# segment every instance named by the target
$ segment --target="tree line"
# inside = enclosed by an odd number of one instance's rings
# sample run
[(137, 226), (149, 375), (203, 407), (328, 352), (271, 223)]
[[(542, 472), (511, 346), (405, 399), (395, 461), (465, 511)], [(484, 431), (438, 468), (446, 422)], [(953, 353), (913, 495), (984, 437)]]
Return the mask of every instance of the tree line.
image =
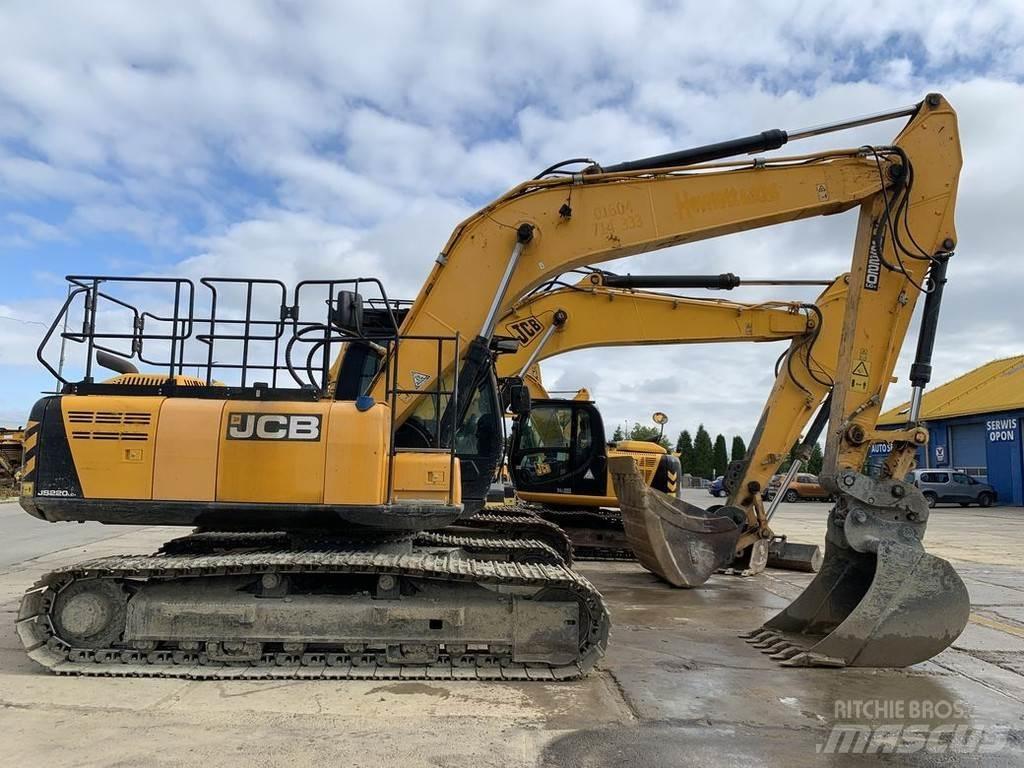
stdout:
[[(744, 439), (738, 435), (733, 437), (730, 446), (722, 434), (717, 434), (713, 442), (704, 425), (700, 424), (694, 437), (685, 429), (679, 435), (673, 450), (679, 456), (682, 472), (698, 477), (709, 479), (724, 474), (730, 461), (742, 460), (746, 456), (747, 449)], [(660, 444), (667, 450), (672, 450), (672, 444), (663, 436), (658, 428), (635, 423), (628, 433), (621, 426), (617, 427), (613, 435), (615, 441), (626, 439), (646, 441)], [(807, 466), (803, 469), (812, 474), (820, 472), (824, 460), (820, 445), (814, 444)], [(778, 471), (787, 472), (795, 457), (796, 443)]]

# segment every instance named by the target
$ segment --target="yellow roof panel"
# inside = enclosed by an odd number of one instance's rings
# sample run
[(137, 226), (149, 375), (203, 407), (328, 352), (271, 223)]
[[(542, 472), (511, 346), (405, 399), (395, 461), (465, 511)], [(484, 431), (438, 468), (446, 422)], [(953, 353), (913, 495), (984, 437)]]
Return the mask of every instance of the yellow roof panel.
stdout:
[[(927, 421), (954, 417), (1024, 408), (1024, 355), (992, 361), (925, 393), (922, 402), (922, 419)], [(878, 425), (904, 424), (909, 407), (908, 402), (881, 414)]]

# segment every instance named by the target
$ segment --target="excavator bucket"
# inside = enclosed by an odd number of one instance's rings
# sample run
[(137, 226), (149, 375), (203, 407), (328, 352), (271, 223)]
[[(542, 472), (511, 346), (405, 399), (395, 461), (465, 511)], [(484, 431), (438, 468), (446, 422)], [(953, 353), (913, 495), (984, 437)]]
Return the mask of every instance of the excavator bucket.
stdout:
[(848, 477), (856, 479), (855, 494), (844, 497), (830, 515), (823, 565), (811, 583), (788, 607), (755, 631), (743, 636), (750, 644), (787, 666), (822, 666), (903, 667), (927, 660), (951, 645), (967, 625), (970, 605), (966, 587), (950, 563), (925, 551), (921, 542), (928, 509), (917, 488), (892, 480), (878, 481), (851, 473)]
[(625, 532), (631, 547), (643, 566), (677, 587), (694, 587), (704, 583), (710, 576), (733, 559), (745, 514), (737, 508), (723, 507), (712, 513), (662, 492), (651, 489), (644, 481), (632, 456), (621, 456), (609, 458), (609, 466), (616, 494), (619, 500)]

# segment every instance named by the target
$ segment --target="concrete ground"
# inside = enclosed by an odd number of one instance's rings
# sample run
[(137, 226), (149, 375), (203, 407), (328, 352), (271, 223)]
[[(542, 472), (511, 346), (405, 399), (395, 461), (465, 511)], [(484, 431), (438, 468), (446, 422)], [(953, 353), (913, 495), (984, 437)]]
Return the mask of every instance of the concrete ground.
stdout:
[[(579, 568), (603, 591), (612, 614), (613, 631), (607, 656), (587, 680), (557, 684), (350, 681), (186, 681), (150, 679), (58, 678), (39, 669), (23, 655), (12, 626), (21, 592), (46, 570), (77, 560), (115, 553), (149, 552), (180, 530), (161, 528), (131, 529), (39, 523), (9, 504), (0, 506), (0, 725), (2, 764), (16, 766), (308, 766), (578, 766), (787, 765), (845, 764), (866, 758), (826, 754), (833, 725), (916, 724), (983, 729), (981, 747), (999, 747), (992, 754), (938, 753), (923, 740), (900, 742), (906, 753), (873, 756), (896, 765), (1024, 765), (1024, 575), (1019, 562), (1024, 549), (1024, 508), (935, 509), (926, 538), (930, 551), (953, 561), (966, 582), (973, 603), (970, 625), (954, 646), (931, 661), (906, 670), (784, 669), (737, 638), (784, 606), (808, 582), (808, 575), (773, 570), (751, 579), (717, 576), (700, 590), (673, 590), (633, 563), (582, 563)], [(825, 504), (781, 505), (776, 528), (798, 542), (823, 540)], [(707, 504), (711, 498), (695, 490), (690, 500)]]

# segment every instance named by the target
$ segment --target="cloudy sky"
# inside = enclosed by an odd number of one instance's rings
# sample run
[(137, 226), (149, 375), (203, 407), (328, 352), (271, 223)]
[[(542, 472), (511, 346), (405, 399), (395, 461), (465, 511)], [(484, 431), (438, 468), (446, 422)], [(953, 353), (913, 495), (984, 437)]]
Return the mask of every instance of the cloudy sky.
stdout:
[[(943, 92), (959, 111), (965, 160), (958, 210), (959, 244), (941, 324), (935, 377), (941, 382), (994, 357), (1024, 353), (1024, 264), (1018, 246), (1024, 185), (1024, 7), (1018, 2), (698, 2), (477, 2), (455, 3), (237, 2), (153, 4), (99, 1), (90, 3), (6, 3), (0, 9), (0, 424), (21, 423), (39, 391), (53, 386), (35, 360), (35, 346), (64, 296), (64, 274), (241, 275), (281, 279), (382, 275), (392, 296), (413, 296), (454, 225), (475, 208), (554, 161), (582, 154), (609, 163), (773, 128), (790, 129), (915, 102), (932, 89)], [(712, 432), (749, 434), (770, 386), (777, 345), (727, 345), (585, 351), (548, 361), (543, 373), (552, 388), (590, 387), (610, 426), (665, 410), (672, 434), (703, 421)], [(855, 213), (697, 243), (608, 266), (623, 272), (733, 272), (748, 277), (831, 277), (847, 268)], [(899, 129), (892, 123), (795, 149), (885, 142)], [(909, 343), (889, 403), (905, 398)], [(730, 297), (754, 301), (768, 295), (746, 289)], [(807, 290), (773, 295), (813, 299)]]

